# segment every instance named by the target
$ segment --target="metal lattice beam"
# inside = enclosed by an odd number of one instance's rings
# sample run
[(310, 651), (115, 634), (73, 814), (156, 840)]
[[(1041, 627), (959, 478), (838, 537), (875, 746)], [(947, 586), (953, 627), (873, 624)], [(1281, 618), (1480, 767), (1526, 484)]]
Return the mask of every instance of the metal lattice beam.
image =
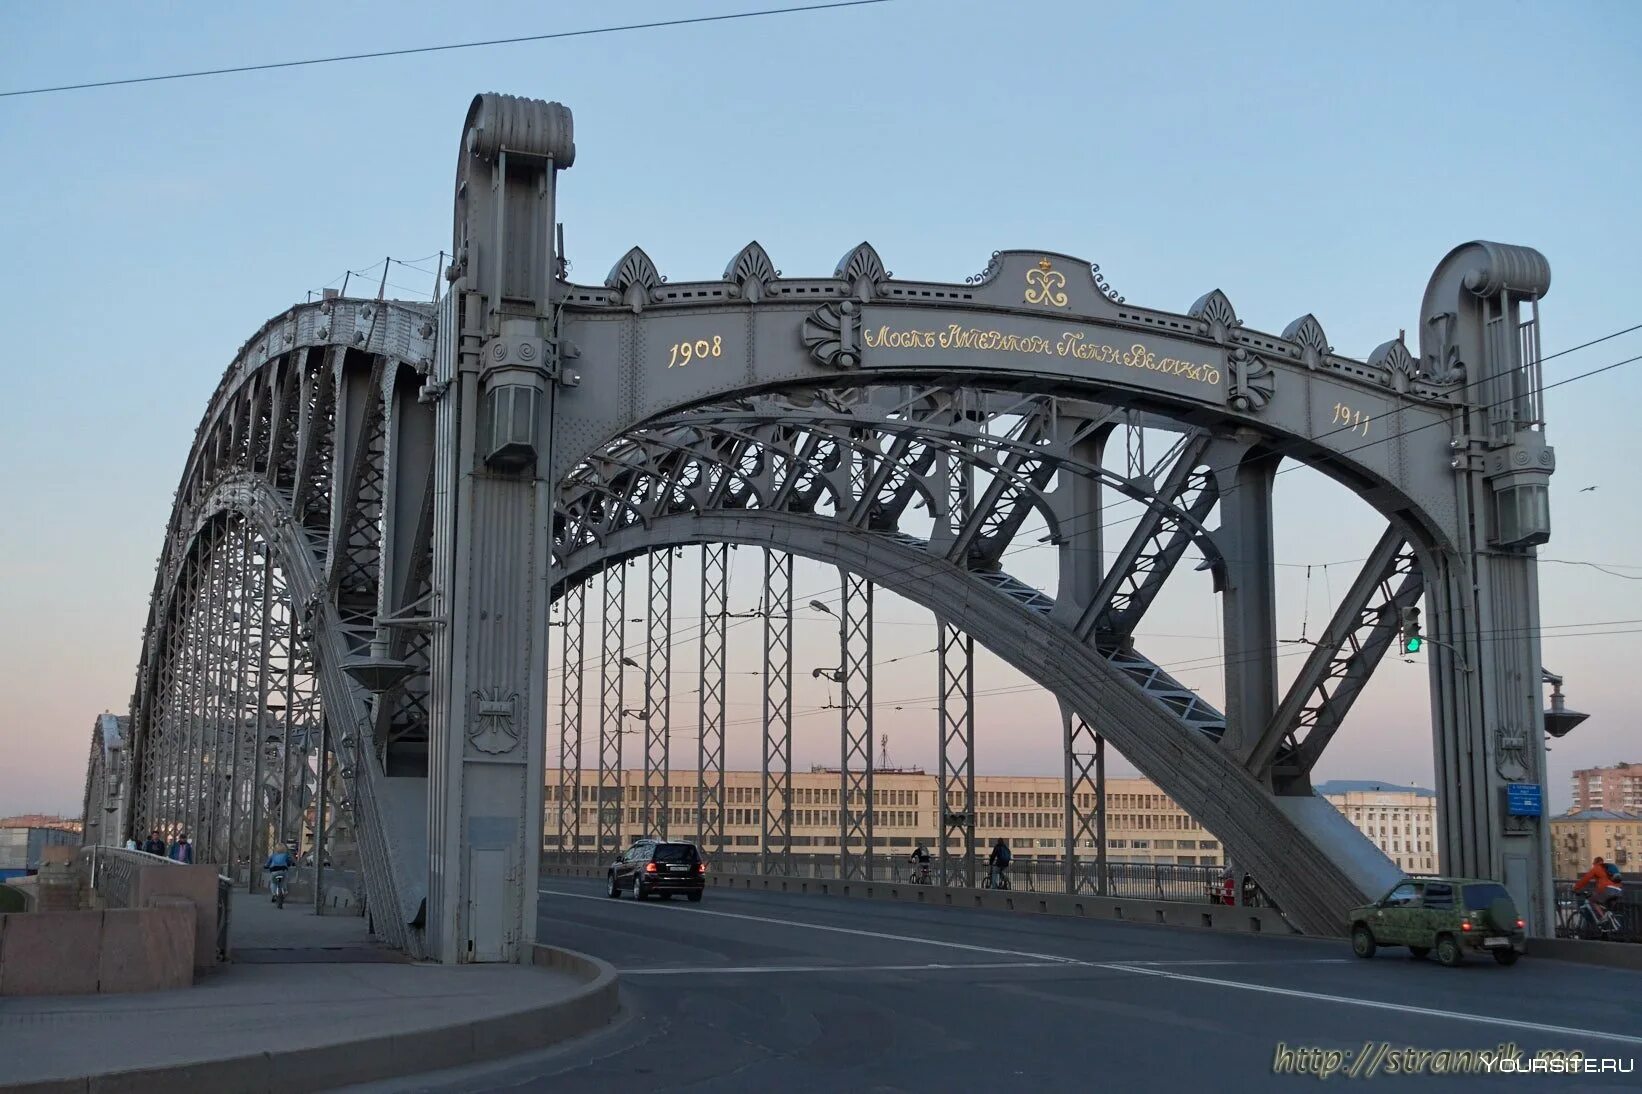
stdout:
[(1084, 608), (1074, 629), (1081, 640), (1095, 639), (1104, 645), (1121, 645), (1133, 632), (1218, 499), (1207, 470), (1200, 467), (1211, 443), (1206, 435), (1196, 434), (1185, 437), (1171, 454), (1174, 460), (1156, 493), (1156, 504), (1149, 505), (1116, 555), (1106, 575)]
[(599, 772), (596, 800), (597, 816), (597, 850), (602, 855), (614, 854), (621, 849), (622, 815), (622, 738), (624, 669), (625, 599), (625, 564), (618, 564), (604, 571), (601, 661), (601, 706)]
[[(1064, 784), (1063, 789), (1065, 834), (1064, 881), (1067, 892), (1105, 892), (1104, 787), (1104, 740), (1084, 718), (1063, 703), (1061, 707), (1064, 738)], [(1079, 852), (1089, 846), (1097, 850), (1092, 870), (1086, 856)]]
[(648, 562), (648, 618), (645, 671), (645, 703), (642, 715), (645, 741), (644, 786), (641, 800), (640, 833), (666, 839), (671, 811), (671, 793), (668, 781), (670, 766), (670, 654), (672, 638), (671, 588), (673, 555), (671, 549), (651, 553)]
[(864, 578), (841, 568), (840, 635), (840, 703), (841, 744), (839, 812), (840, 824), (840, 876), (844, 878), (870, 878), (874, 845), (872, 664), (873, 660), (872, 584)]
[(764, 553), (763, 672), (764, 696), (761, 721), (760, 864), (762, 873), (791, 874), (792, 755), (792, 575), (793, 559), (790, 554), (766, 549)]
[(1251, 749), (1245, 764), (1258, 775), (1270, 767), (1272, 778), (1298, 792), (1309, 792), (1308, 774), (1340, 726), (1377, 666), (1399, 635), (1399, 609), (1416, 605), (1425, 590), (1424, 578), (1415, 551), (1398, 530), (1389, 527), (1376, 543), (1263, 733)]
[(724, 739), (726, 700), (726, 653), (728, 602), (728, 545), (711, 543), (702, 546), (702, 570), (700, 596), (700, 614), (697, 808), (697, 844), (710, 861), (722, 852), (724, 841)]
[[(976, 882), (974, 759), (974, 639), (937, 617), (936, 628), (937, 665), (939, 878), (943, 885), (973, 887)], [(946, 528), (956, 537), (970, 519), (973, 507), (973, 474), (968, 462), (943, 455), (938, 464), (946, 483)], [(961, 854), (954, 856), (950, 848), (954, 838), (961, 844)]]
[[(974, 766), (974, 710), (973, 638), (957, 629), (937, 620), (939, 752), (939, 867), (941, 884), (974, 887), (976, 866)], [(961, 853), (954, 855), (950, 846), (955, 839), (962, 848)]]
[(563, 668), (560, 719), (558, 806), (558, 838), (561, 851), (572, 852), (580, 849), (582, 794), (581, 766), (583, 739), (584, 636), (586, 583), (577, 583), (567, 590), (562, 600)]

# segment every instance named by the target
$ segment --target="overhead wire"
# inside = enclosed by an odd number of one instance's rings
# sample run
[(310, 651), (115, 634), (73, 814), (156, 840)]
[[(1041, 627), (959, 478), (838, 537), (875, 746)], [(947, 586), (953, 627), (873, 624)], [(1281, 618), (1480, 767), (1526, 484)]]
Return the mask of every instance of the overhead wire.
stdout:
[(882, 4), (892, 0), (832, 0), (827, 2), (788, 7), (688, 17), (474, 41), (372, 51), (297, 60), (231, 66), (142, 76), (0, 91), (0, 98), (32, 96), (82, 90), (155, 83), (224, 75), (305, 67), (357, 61), (586, 37), (643, 30), (660, 29)]

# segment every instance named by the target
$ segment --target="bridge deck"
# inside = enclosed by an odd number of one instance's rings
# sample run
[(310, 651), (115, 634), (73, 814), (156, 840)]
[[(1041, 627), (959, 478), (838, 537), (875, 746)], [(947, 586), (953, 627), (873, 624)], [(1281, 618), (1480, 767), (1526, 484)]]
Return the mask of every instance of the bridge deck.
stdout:
[[(1592, 1056), (1642, 1057), (1636, 1006), (1642, 975), (1529, 958), (1509, 970), (1481, 961), (1453, 971), (1391, 950), (1368, 962), (1353, 958), (1347, 944), (863, 901), (710, 891), (702, 904), (610, 901), (596, 881), (544, 879), (540, 940), (597, 955), (623, 969), (623, 1002), (634, 1017), (614, 1030), (528, 1063), (469, 1072), (420, 1089), (600, 1091), (626, 1088), (740, 1090), (1063, 1090), (1074, 1075), (1120, 1089), (1189, 1089), (1260, 1089), (1269, 1083), (1277, 1044), (1360, 1050), (1366, 1041), (1427, 1049), (1583, 1049)], [(1498, 1084), (1487, 1077), (1451, 1081)]]

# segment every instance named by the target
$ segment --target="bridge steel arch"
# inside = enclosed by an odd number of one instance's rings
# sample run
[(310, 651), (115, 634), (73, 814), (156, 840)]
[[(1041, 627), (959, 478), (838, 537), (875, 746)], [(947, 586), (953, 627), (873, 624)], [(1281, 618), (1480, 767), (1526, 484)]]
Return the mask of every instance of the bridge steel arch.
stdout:
[[(1129, 305), (1092, 265), (1049, 251), (1003, 251), (962, 284), (898, 280), (866, 243), (822, 277), (789, 277), (753, 242), (713, 281), (672, 283), (635, 247), (595, 286), (570, 282), (556, 231), (559, 174), (575, 162), (570, 112), (558, 104), (484, 94), (471, 105), (459, 146), (450, 288), (438, 305), (334, 299), (294, 307), (247, 342), (213, 398), (188, 461), (160, 566), (132, 712), (133, 802), (133, 824), (181, 823), (201, 784), (175, 753), (234, 739), (234, 726), (267, 718), (268, 658), (311, 686), (325, 741), (315, 790), (349, 799), (373, 923), (401, 946), (446, 961), (514, 960), (534, 932), (552, 600), (627, 558), (682, 544), (717, 545), (702, 592), (704, 626), (701, 764), (721, 763), (723, 677), (724, 543), (753, 543), (822, 559), (919, 602), (1043, 683), (1221, 836), (1304, 930), (1337, 932), (1339, 913), (1395, 871), (1312, 790), (1308, 774), (1396, 634), (1397, 609), (1424, 599), (1430, 617), (1432, 706), (1445, 870), (1502, 877), (1540, 930), (1549, 929), (1549, 845), (1541, 820), (1507, 815), (1505, 786), (1543, 779), (1535, 548), (1550, 535), (1536, 307), (1550, 284), (1546, 260), (1528, 248), (1472, 242), (1443, 259), (1425, 293), (1417, 351), (1391, 339), (1361, 361), (1336, 354), (1311, 314), (1273, 335), (1248, 328), (1218, 289), (1178, 313)], [(1387, 530), (1286, 695), (1277, 688), (1271, 480), (1282, 458), (1307, 464), (1344, 483), (1387, 518)], [(1188, 547), (1208, 560), (1226, 619), (1226, 711), (1213, 710), (1134, 647), (1135, 623)], [(1039, 595), (1003, 572), (1004, 552), (1033, 513), (1047, 525), (1061, 564), (1055, 597)], [(1122, 495), (1146, 506), (1103, 570), (1102, 499)], [(201, 535), (240, 546), (239, 567), (195, 565)], [(582, 690), (582, 593), (575, 594), (564, 644)], [(665, 734), (646, 736), (646, 788), (667, 756)], [(1174, 434), (1159, 460), (1132, 451), (1161, 428)], [(1130, 447), (1122, 475), (1102, 455), (1120, 433)], [(208, 684), (195, 666), (219, 645), (227, 648)], [(245, 622), (260, 603), (283, 603), (260, 628)]]

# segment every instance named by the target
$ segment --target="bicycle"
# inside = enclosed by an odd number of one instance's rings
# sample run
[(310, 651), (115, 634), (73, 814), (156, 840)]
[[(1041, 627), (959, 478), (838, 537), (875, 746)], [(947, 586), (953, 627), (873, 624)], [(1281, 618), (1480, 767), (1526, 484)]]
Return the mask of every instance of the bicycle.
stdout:
[(1578, 937), (1584, 940), (1598, 940), (1602, 938), (1616, 935), (1623, 930), (1623, 919), (1618, 913), (1610, 910), (1605, 906), (1596, 906), (1588, 896), (1583, 898), (1577, 912), (1576, 932)]
[(929, 862), (913, 859), (909, 879), (909, 883), (913, 884), (928, 885), (932, 884), (931, 867)]
[(282, 909), (286, 898), (288, 889), (287, 880), (287, 868), (272, 868), (264, 866), (264, 870), (270, 870), (270, 886), (272, 900), (276, 907)]
[(1004, 867), (992, 866), (983, 880), (983, 889), (1010, 890), (1011, 886)]

